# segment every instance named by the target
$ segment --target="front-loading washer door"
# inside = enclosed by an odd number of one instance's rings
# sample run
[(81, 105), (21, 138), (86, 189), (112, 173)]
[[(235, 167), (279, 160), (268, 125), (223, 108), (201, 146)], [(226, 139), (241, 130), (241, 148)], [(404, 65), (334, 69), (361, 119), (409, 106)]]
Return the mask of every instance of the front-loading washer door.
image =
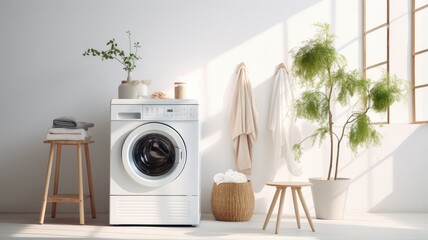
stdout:
[(184, 141), (175, 129), (165, 124), (153, 122), (141, 125), (132, 131), (125, 139), (122, 149), (122, 161), (127, 173), (137, 182), (145, 186), (156, 187), (162, 186), (171, 182), (179, 176), (185, 166), (187, 153)]

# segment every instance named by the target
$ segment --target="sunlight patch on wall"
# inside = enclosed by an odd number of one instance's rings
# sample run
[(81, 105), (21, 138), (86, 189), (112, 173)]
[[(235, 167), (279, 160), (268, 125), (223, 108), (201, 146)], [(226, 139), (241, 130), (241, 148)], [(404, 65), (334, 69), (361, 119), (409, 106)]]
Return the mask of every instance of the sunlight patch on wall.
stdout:
[[(200, 120), (202, 124), (201, 141), (201, 152), (206, 153), (215, 148), (220, 143), (226, 141), (230, 137), (227, 123), (230, 109), (230, 103), (235, 81), (237, 66), (243, 61), (247, 67), (248, 73), (258, 103), (266, 106), (270, 99), (262, 97), (256, 92), (259, 85), (270, 79), (274, 72), (277, 65), (283, 61), (285, 55), (284, 42), (284, 27), (283, 23), (278, 23), (244, 42), (227, 51), (208, 62), (204, 67), (198, 68), (176, 77), (187, 83), (187, 98), (195, 98), (199, 100), (200, 106)], [(223, 155), (228, 156), (227, 150)], [(266, 91), (262, 96), (268, 94)], [(206, 159), (210, 159), (207, 155)]]
[(205, 136), (201, 139), (200, 148), (201, 153), (203, 153), (207, 151), (209, 149), (213, 147), (217, 142), (221, 140), (223, 134), (221, 130), (218, 130), (208, 136)]
[(184, 75), (183, 79), (189, 79), (195, 87), (195, 91), (201, 90), (200, 98), (204, 105), (207, 109), (205, 117), (211, 117), (220, 113), (226, 114), (229, 104), (229, 100), (234, 88), (234, 80), (237, 67), (243, 61), (247, 67), (248, 73), (253, 89), (271, 77), (277, 65), (284, 60), (286, 54), (284, 46), (284, 23), (278, 23), (244, 42), (213, 59), (202, 69), (196, 69)]
[(331, 5), (330, 1), (322, 1), (317, 3), (310, 6), (303, 11), (296, 13), (288, 18), (286, 21), (286, 28), (288, 33), (286, 40), (289, 47), (290, 45), (290, 50), (295, 47), (300, 46), (302, 42), (310, 37), (314, 34), (315, 29), (313, 24), (320, 22), (325, 22), (329, 23), (331, 14)]
[(357, 211), (361, 209), (372, 209), (375, 205), (377, 211), (388, 208), (390, 206), (383, 206), (383, 201), (392, 195), (397, 193), (397, 187), (401, 184), (396, 182), (397, 164), (404, 159), (400, 159), (403, 152), (402, 145), (418, 128), (414, 126), (404, 125), (402, 131), (397, 132), (393, 125), (386, 125), (383, 127), (379, 127), (379, 132), (383, 135), (381, 145), (368, 148), (362, 148), (356, 156), (347, 148), (343, 148), (342, 160), (341, 175), (346, 176), (351, 178), (352, 182), (348, 198), (348, 206), (354, 206), (349, 209), (351, 211)]
[[(359, 68), (362, 63), (360, 44), (362, 47), (361, 28), (361, 20), (360, 22), (361, 14), (361, 1), (332, 1), (332, 7), (334, 11), (334, 17), (335, 21), (332, 28), (337, 34), (336, 38), (335, 45), (341, 54), (345, 55), (347, 58), (348, 65), (350, 69), (355, 69)], [(353, 21), (346, 21), (343, 19), (353, 19)]]
[(181, 76), (177, 76), (176, 81), (181, 81), (186, 82), (186, 98), (193, 99), (198, 99), (199, 101), (203, 95), (201, 91), (202, 87), (202, 83), (204, 78), (204, 72), (203, 68), (198, 68), (194, 70)]

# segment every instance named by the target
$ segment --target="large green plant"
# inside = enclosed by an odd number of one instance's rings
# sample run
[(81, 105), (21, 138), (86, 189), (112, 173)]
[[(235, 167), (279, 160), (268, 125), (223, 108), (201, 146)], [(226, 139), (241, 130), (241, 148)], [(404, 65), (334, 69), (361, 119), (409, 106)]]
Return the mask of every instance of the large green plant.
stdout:
[[(330, 31), (329, 24), (316, 24), (317, 32), (313, 38), (303, 42), (302, 46), (291, 51), (293, 62), (293, 73), (299, 80), (300, 85), (304, 90), (295, 105), (296, 117), (313, 121), (318, 127), (312, 134), (293, 146), (297, 159), (301, 156), (303, 149), (302, 143), (311, 138), (313, 144), (317, 142), (320, 144), (328, 138), (330, 145), (329, 169), (327, 180), (331, 178), (333, 166), (335, 159), (335, 170), (334, 179), (337, 179), (341, 145), (346, 138), (351, 149), (355, 152), (360, 146), (380, 143), (380, 135), (374, 126), (370, 123), (370, 117), (366, 114), (370, 111), (379, 112), (386, 112), (393, 103), (402, 97), (400, 85), (400, 81), (386, 72), (382, 78), (375, 81), (362, 77), (357, 71), (350, 71), (346, 69), (346, 60), (344, 56), (339, 54), (334, 46), (335, 37)], [(333, 111), (338, 105), (349, 107), (353, 107), (342, 126), (333, 125), (337, 119)]]

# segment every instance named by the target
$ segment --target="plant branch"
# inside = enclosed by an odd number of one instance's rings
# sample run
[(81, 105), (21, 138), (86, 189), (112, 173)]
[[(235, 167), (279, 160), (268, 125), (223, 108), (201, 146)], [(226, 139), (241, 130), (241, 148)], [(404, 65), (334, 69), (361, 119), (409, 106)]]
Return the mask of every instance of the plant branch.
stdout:
[(132, 52), (131, 45), (131, 32), (129, 31), (127, 31), (129, 44), (129, 52), (131, 53)]
[(333, 134), (336, 138), (336, 140), (339, 140), (339, 137), (338, 136), (334, 131)]
[(91, 48), (86, 50), (83, 54), (83, 56), (101, 56), (102, 60), (107, 59), (113, 59), (117, 61), (124, 66), (124, 71), (131, 72), (136, 66), (135, 62), (141, 58), (137, 54), (138, 48), (140, 47), (139, 42), (134, 43), (135, 53), (132, 52), (131, 36), (131, 32), (127, 30), (129, 45), (129, 54), (126, 56), (124, 51), (119, 49), (115, 39), (109, 40), (106, 45), (109, 46), (109, 49), (105, 51), (101, 51)]
[(113, 57), (113, 58), (126, 67), (126, 64), (121, 60), (117, 57)]
[[(334, 152), (333, 146), (334, 142), (333, 141), (333, 130), (332, 125), (333, 127), (333, 122), (331, 108), (331, 98), (333, 91), (333, 83), (330, 87), (328, 97), (328, 107), (329, 111), (328, 116), (328, 123), (330, 142), (330, 159), (329, 170), (327, 180), (330, 180), (333, 163), (333, 150)], [(331, 70), (329, 67), (327, 70), (329, 78), (330, 84), (332, 80), (331, 72)]]
[(307, 140), (311, 138), (313, 138), (317, 136), (318, 135), (320, 134), (317, 132), (313, 133), (313, 134), (306, 137), (298, 143), (297, 144), (299, 145), (306, 141)]
[(337, 145), (336, 156), (336, 160), (335, 173), (334, 180), (337, 180), (338, 170), (339, 165), (340, 147), (342, 141), (345, 134), (345, 131), (347, 127), (350, 123), (354, 122), (359, 118), (363, 116), (367, 113), (370, 108), (371, 107), (367, 107), (364, 112), (360, 113), (354, 113), (350, 115), (344, 125), (343, 125), (340, 137), (338, 140)]

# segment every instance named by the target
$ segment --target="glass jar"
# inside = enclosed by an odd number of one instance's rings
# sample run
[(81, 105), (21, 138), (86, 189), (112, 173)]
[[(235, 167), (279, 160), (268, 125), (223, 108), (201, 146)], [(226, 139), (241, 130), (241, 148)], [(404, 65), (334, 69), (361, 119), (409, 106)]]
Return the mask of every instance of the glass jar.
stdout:
[(176, 82), (174, 83), (175, 95), (175, 99), (182, 99), (186, 98), (186, 82)]

